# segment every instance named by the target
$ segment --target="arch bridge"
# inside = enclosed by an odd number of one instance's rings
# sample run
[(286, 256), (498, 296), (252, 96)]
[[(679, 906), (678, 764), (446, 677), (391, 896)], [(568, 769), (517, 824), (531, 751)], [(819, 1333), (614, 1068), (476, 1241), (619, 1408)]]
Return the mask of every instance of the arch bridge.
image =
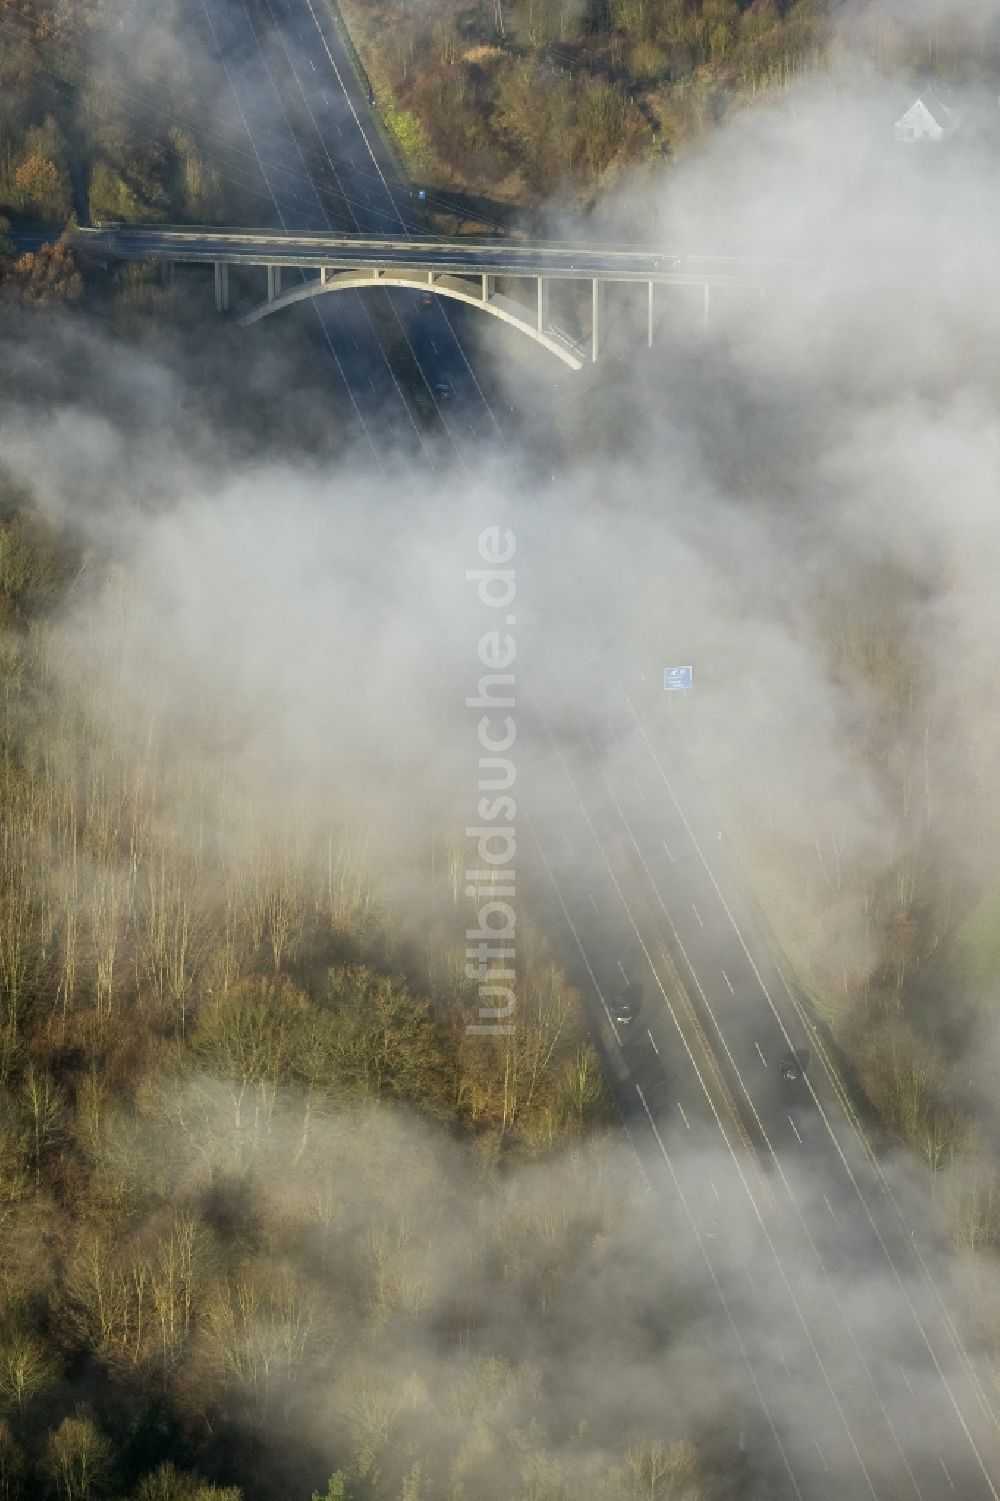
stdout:
[[(170, 277), (176, 264), (210, 264), (214, 267), (216, 311), (229, 311), (229, 267), (257, 267), (265, 271), (264, 297), (239, 317), (242, 324), (252, 324), (295, 303), (341, 291), (380, 287), (427, 291), (470, 305), (509, 324), (575, 369), (598, 358), (603, 333), (602, 290), (609, 283), (633, 283), (646, 288), (647, 344), (652, 345), (655, 288), (685, 285), (699, 290), (703, 318), (707, 321), (715, 287), (741, 287), (760, 291), (814, 277), (820, 263), (804, 259), (696, 254), (680, 251), (511, 240), (417, 240), (244, 229), (106, 225), (71, 235), (74, 246), (101, 260), (159, 261)], [(549, 293), (554, 282), (590, 283), (591, 331), (584, 344), (551, 321)], [(527, 282), (530, 295), (525, 301), (497, 289), (497, 282)]]

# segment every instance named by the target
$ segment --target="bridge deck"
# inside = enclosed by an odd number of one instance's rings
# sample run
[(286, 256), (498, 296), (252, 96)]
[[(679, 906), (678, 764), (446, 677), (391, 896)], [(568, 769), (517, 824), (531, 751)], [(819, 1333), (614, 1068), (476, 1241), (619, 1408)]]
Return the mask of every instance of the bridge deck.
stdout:
[(358, 268), (435, 272), (477, 276), (497, 275), (585, 280), (744, 285), (782, 284), (816, 275), (824, 261), (756, 256), (729, 256), (656, 249), (589, 246), (506, 240), (408, 240), (386, 237), (339, 236), (231, 229), (120, 226), (77, 231), (70, 237), (78, 246), (104, 258), (292, 267), (301, 269)]

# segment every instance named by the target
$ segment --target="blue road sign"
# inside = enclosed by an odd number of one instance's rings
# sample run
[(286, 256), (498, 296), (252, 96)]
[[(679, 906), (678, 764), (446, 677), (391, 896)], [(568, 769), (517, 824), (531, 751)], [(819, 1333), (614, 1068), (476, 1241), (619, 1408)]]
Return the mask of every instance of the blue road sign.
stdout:
[(664, 690), (686, 689), (692, 687), (693, 669), (691, 665), (668, 667), (664, 668)]

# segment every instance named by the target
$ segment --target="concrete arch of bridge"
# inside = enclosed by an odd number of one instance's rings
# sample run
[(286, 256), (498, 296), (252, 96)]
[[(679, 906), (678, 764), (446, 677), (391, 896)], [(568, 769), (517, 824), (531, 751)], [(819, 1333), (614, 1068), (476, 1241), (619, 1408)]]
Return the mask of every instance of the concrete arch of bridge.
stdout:
[(475, 289), (471, 279), (443, 275), (434, 277), (369, 271), (361, 272), (350, 271), (328, 274), (325, 280), (310, 280), (254, 307), (239, 319), (241, 325), (252, 324), (290, 305), (334, 292), (375, 288), (398, 288), (448, 297), (490, 314), (526, 335), (575, 370), (581, 369), (584, 362), (579, 349), (569, 338), (551, 327), (540, 327), (527, 316), (526, 309), (514, 300), (492, 293), (488, 297)]

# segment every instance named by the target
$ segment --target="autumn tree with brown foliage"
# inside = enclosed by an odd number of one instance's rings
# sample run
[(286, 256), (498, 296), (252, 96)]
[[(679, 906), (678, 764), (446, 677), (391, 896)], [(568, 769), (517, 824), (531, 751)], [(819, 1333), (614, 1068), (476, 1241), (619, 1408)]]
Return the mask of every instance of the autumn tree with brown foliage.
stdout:
[(22, 305), (44, 307), (57, 303), (77, 302), (83, 294), (83, 279), (70, 245), (59, 242), (41, 246), (38, 251), (24, 254), (17, 258), (0, 279), (0, 298)]

